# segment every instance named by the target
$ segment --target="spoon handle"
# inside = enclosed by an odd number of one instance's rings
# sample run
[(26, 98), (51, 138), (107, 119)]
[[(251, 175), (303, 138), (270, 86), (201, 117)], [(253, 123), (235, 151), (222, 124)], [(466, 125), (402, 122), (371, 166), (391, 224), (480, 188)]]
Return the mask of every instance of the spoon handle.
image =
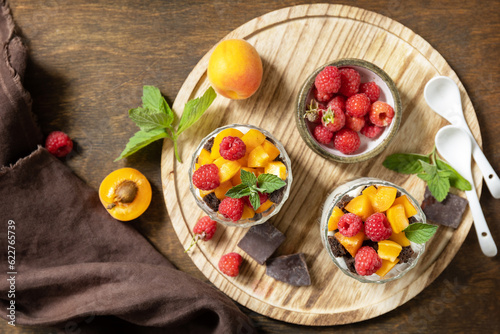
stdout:
[(455, 125), (459, 126), (468, 133), (471, 139), (472, 145), (472, 153), (473, 157), (479, 168), (484, 178), (486, 184), (490, 192), (495, 199), (500, 199), (500, 178), (494, 170), (490, 163), (477, 143), (468, 126), (464, 118), (460, 119), (454, 120)]
[(479, 202), (479, 199), (474, 188), (470, 191), (465, 191), (466, 195), (469, 202), (469, 206), (473, 217), (475, 228), (481, 249), (484, 254), (489, 257), (494, 257), (497, 253), (497, 248), (494, 241), (486, 222), (482, 209)]

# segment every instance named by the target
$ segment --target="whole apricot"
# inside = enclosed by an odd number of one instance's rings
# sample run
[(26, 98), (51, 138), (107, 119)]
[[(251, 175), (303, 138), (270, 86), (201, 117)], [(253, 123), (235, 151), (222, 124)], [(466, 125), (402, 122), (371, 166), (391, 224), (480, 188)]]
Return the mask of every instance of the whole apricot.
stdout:
[(99, 187), (99, 197), (102, 203), (112, 217), (118, 220), (125, 221), (130, 221), (140, 216), (150, 205), (152, 194), (151, 185), (145, 176), (134, 168), (122, 168), (114, 171), (104, 178)]
[(227, 98), (234, 99), (246, 99), (255, 93), (261, 84), (263, 72), (262, 62), (258, 53), (254, 47), (246, 41), (239, 39), (225, 40), (219, 43), (214, 50), (209, 60), (207, 72), (209, 81), (216, 92)]

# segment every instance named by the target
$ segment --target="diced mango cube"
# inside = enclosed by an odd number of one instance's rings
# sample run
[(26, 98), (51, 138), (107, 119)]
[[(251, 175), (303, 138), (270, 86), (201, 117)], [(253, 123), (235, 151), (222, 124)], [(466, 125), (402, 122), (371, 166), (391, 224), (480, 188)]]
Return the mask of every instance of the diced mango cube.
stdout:
[[(241, 178), (241, 171), (239, 171), (232, 177), (231, 181), (233, 185), (234, 186), (235, 186), (242, 183)], [(248, 172), (252, 172), (256, 177), (260, 174), (258, 174), (258, 169), (254, 168), (244, 167), (242, 167), (240, 168)]]
[(195, 163), (195, 171), (199, 169), (200, 165), (201, 164)]
[(256, 174), (257, 178), (258, 176), (265, 173), (265, 169), (261, 167), (257, 168), (255, 168), (257, 172), (257, 176)]
[(398, 204), (393, 206), (388, 209), (386, 215), (394, 233), (399, 233), (405, 229), (409, 224), (409, 222), (406, 216), (405, 209), (403, 205), (404, 204)]
[(373, 208), (375, 212), (383, 212), (390, 208), (392, 205), (396, 197), (397, 191), (397, 189), (392, 187), (385, 186), (381, 186), (377, 189), (377, 193), (374, 198), (373, 204)]
[(241, 166), (237, 161), (228, 161), (221, 166), (219, 170), (220, 182), (221, 184), (229, 180), (240, 170)]
[(373, 208), (374, 199), (377, 192), (377, 188), (373, 185), (368, 187), (362, 191), (362, 194), (366, 195), (369, 198)]
[(388, 260), (382, 259), (382, 266), (375, 272), (378, 276), (383, 277), (399, 262), (399, 259), (395, 260), (397, 261), (392, 262)]
[(203, 165), (212, 163), (215, 160), (211, 158), (211, 153), (205, 149), (202, 149), (198, 157), (198, 164)]
[(243, 166), (247, 166), (248, 164), (248, 159), (249, 153), (247, 152), (244, 157), (243, 157), (236, 161), (241, 164), (239, 165)]
[(270, 160), (270, 156), (266, 153), (261, 145), (260, 145), (256, 147), (250, 152), (248, 159), (248, 167), (252, 167), (254, 168), (261, 167), (265, 167), (268, 163)]
[(398, 233), (394, 233), (394, 230), (393, 232), (389, 239), (396, 242), (402, 246), (405, 247), (410, 246), (411, 244), (410, 240), (407, 238), (404, 231), (402, 231)]
[(269, 200), (268, 200), (262, 204), (255, 212), (257, 213), (261, 213), (269, 209), (274, 203)]
[(417, 214), (418, 213), (417, 210), (410, 201), (406, 195), (399, 196), (401, 197), (396, 198), (393, 204), (393, 206), (399, 204), (403, 204), (405, 211), (406, 217), (409, 218)]
[(214, 189), (206, 191), (204, 190), (199, 190), (200, 196), (203, 197), (204, 197), (209, 194), (215, 191), (214, 190)]
[(255, 129), (250, 129), (248, 132), (241, 137), (242, 141), (245, 143), (247, 152), (251, 151), (256, 147), (262, 144), (266, 140), (266, 136), (259, 131)]
[(254, 217), (255, 216), (255, 212), (254, 209), (246, 205), (244, 205), (243, 212), (241, 219), (249, 219)]
[(364, 240), (365, 235), (363, 231), (360, 231), (359, 233), (354, 236), (351, 237), (347, 237), (338, 232), (334, 235), (337, 239), (354, 258), (356, 254), (360, 247), (361, 247)]
[(368, 196), (363, 194), (361, 194), (350, 201), (345, 207), (345, 208), (348, 212), (353, 213), (361, 217), (364, 222), (370, 215), (374, 213), (371, 203)]
[(220, 157), (219, 148), (223, 138), (229, 136), (235, 137), (242, 138), (244, 134), (240, 131), (236, 129), (232, 128), (228, 128), (228, 129), (223, 130), (214, 138), (214, 142), (211, 151), (211, 158), (214, 160)]
[(328, 229), (329, 231), (333, 231), (337, 229), (338, 227), (338, 222), (340, 219), (344, 214), (344, 212), (340, 209), (336, 205), (332, 211), (332, 212), (328, 222)]
[(395, 262), (401, 251), (402, 250), (402, 246), (396, 242), (389, 240), (385, 240), (378, 242), (378, 250), (377, 252), (380, 258), (383, 259), (388, 260), (392, 262)]
[(266, 152), (269, 156), (271, 161), (273, 160), (280, 155), (280, 152), (278, 148), (268, 140), (265, 140), (262, 144), (263, 147)]
[(230, 161), (223, 158), (224, 157), (220, 157), (216, 159), (213, 161), (213, 165), (214, 163), (219, 169), (219, 171), (222, 166), (224, 164)]
[(233, 186), (230, 180), (220, 184), (214, 191), (214, 192), (216, 196), (219, 200), (222, 200), (227, 197), (225, 195), (227, 191), (233, 187)]
[(287, 172), (286, 167), (281, 161), (272, 161), (268, 163), (264, 169), (264, 173), (272, 174), (277, 176), (283, 180), (285, 180), (287, 176)]

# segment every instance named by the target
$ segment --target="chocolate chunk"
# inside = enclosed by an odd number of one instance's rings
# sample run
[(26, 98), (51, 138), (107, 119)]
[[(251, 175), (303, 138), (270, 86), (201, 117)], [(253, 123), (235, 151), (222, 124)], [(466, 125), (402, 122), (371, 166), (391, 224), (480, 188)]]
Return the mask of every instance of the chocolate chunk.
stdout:
[(267, 260), (284, 241), (286, 239), (285, 235), (268, 222), (267, 222), (251, 227), (245, 235), (239, 242), (237, 246), (244, 251), (257, 262), (260, 264), (264, 264)]
[(203, 196), (203, 200), (214, 212), (218, 211), (218, 208), (221, 202), (216, 196), (214, 192), (210, 193), (204, 197)]
[(330, 247), (334, 256), (336, 257), (340, 257), (346, 255), (347, 252), (345, 248), (338, 240), (335, 236), (329, 236), (328, 239)]
[(286, 184), (285, 186), (270, 193), (268, 199), (272, 202), (278, 204), (282, 201), (286, 187), (288, 186)]
[(459, 225), (462, 219), (462, 216), (468, 203), (466, 199), (450, 193), (447, 196), (442, 202), (438, 202), (432, 195), (427, 187), (426, 188), (424, 198), (421, 206), (427, 218), (437, 224), (451, 227), (456, 229)]
[(344, 213), (348, 213), (349, 212), (345, 210), (345, 206), (354, 198), (348, 195), (346, 195), (337, 203), (337, 207), (343, 211)]
[(277, 156), (274, 160), (274, 161), (278, 161), (281, 162), (286, 165), (284, 160), (281, 156)]
[(355, 267), (355, 258), (353, 258), (349, 253), (349, 256), (344, 256), (344, 259), (346, 264), (349, 271), (355, 274), (357, 273)]
[(266, 274), (274, 279), (296, 286), (302, 286), (311, 285), (310, 275), (309, 274), (303, 253), (296, 253), (298, 254), (286, 255), (270, 259), (266, 262)]
[(274, 140), (269, 137), (266, 136), (266, 140), (268, 141), (274, 145), (275, 145), (275, 144)]
[(411, 247), (412, 246), (405, 246), (407, 247), (403, 247), (399, 255), (398, 256), (399, 261), (400, 259), (400, 263), (407, 263), (413, 256), (414, 252)]
[(419, 222), (418, 219), (414, 216), (412, 216), (408, 218), (408, 220), (409, 224), (413, 224)]
[(378, 242), (375, 242), (369, 239), (368, 240), (364, 240), (362, 244), (362, 247), (367, 246), (371, 247), (377, 251), (378, 251)]
[(211, 152), (212, 147), (214, 142), (214, 137), (211, 137), (205, 144), (203, 148), (208, 151)]
[(399, 190), (398, 190), (396, 194), (396, 198), (397, 198), (403, 195), (402, 194)]

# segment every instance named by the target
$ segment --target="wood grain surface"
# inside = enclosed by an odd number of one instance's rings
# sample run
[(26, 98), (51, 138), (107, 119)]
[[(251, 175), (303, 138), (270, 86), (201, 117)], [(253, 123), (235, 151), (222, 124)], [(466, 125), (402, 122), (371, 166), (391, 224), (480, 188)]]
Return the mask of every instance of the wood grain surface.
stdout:
[[(274, 10), (293, 5), (309, 3), (305, 1), (204, 1), (62, 0), (10, 0), (14, 16), (31, 50), (26, 84), (34, 99), (34, 110), (45, 133), (58, 128), (68, 132), (77, 142), (75, 153), (65, 161), (81, 178), (96, 189), (103, 178), (111, 171), (124, 166), (138, 168), (149, 178), (153, 187), (153, 202), (141, 219), (131, 223), (163, 254), (180, 269), (202, 280), (209, 282), (185, 253), (169, 220), (162, 192), (160, 169), (161, 142), (156, 143), (126, 160), (114, 163), (113, 158), (118, 156), (128, 139), (137, 129), (127, 116), (127, 110), (140, 104), (142, 84), (152, 84), (160, 87), (170, 104), (174, 101), (183, 83), (200, 59), (223, 37), (246, 22)], [(431, 44), (446, 60), (463, 84), (475, 109), (483, 141), (483, 150), (496, 171), (500, 172), (500, 113), (496, 102), (500, 99), (500, 49), (500, 3), (496, 1), (485, 2), (477, 0), (463, 1), (401, 1), (336, 1), (369, 10), (399, 21)], [(301, 326), (274, 320), (242, 306), (261, 333), (303, 333), (356, 332), (383, 333), (394, 331), (418, 333), (448, 332), (467, 333), (499, 333), (500, 325), (497, 315), (500, 309), (500, 267), (498, 257), (492, 259), (483, 257), (472, 230), (448, 267), (420, 294), (395, 310), (370, 320), (348, 325), (329, 327)], [(481, 198), (481, 203), (494, 238), (500, 241), (500, 207), (484, 187)], [(3, 320), (0, 324), (0, 333), (51, 333), (56, 331), (49, 328), (12, 328)]]
[[(372, 318), (396, 308), (411, 299), (434, 280), (449, 263), (463, 242), (472, 224), (471, 212), (467, 210), (459, 229), (441, 228), (433, 239), (426, 246), (426, 252), (415, 268), (401, 279), (382, 285), (361, 283), (343, 274), (331, 261), (321, 242), (318, 222), (325, 199), (332, 190), (348, 180), (361, 176), (374, 177), (396, 183), (406, 189), (419, 201), (423, 200), (425, 183), (415, 176), (400, 175), (384, 168), (382, 162), (388, 154), (399, 152), (432, 152), (435, 134), (447, 122), (428, 108), (423, 97), (423, 89), (428, 80), (438, 74), (458, 79), (446, 62), (427, 42), (397, 22), (376, 13), (343, 5), (316, 4), (295, 6), (275, 11), (254, 19), (229, 34), (225, 38), (243, 38), (255, 46), (264, 63), (264, 77), (259, 92), (243, 102), (218, 97), (201, 120), (180, 141), (182, 163), (176, 162), (171, 141), (164, 141), (161, 164), (164, 195), (170, 220), (182, 244), (187, 249), (193, 237), (192, 230), (197, 220), (205, 214), (197, 205), (190, 191), (188, 174), (191, 156), (203, 138), (218, 127), (234, 123), (252, 124), (264, 128), (281, 141), (290, 156), (294, 177), (289, 198), (281, 210), (270, 222), (285, 234), (287, 239), (276, 252), (277, 256), (304, 252), (313, 284), (308, 287), (293, 287), (265, 275), (265, 266), (260, 265), (238, 248), (237, 244), (248, 230), (243, 228), (219, 226), (213, 241), (200, 244), (189, 253), (195, 264), (213, 284), (239, 303), (261, 314), (283, 321), (305, 325), (330, 325), (351, 323)], [(383, 69), (394, 80), (402, 98), (403, 116), (399, 131), (392, 142), (382, 154), (365, 162), (348, 165), (327, 161), (308, 148), (294, 125), (296, 103), (302, 84), (317, 67), (339, 58), (360, 58), (372, 62)], [(206, 73), (210, 50), (194, 68), (181, 88), (173, 105), (173, 110), (181, 110), (188, 100), (201, 95), (209, 86)], [(241, 274), (234, 278), (227, 277), (218, 270), (217, 263), (222, 255), (234, 251), (241, 253), (245, 259)], [(479, 142), (480, 133), (472, 104), (460, 82), (465, 117)], [(475, 183), (481, 188), (482, 176), (478, 168), (474, 166)]]

